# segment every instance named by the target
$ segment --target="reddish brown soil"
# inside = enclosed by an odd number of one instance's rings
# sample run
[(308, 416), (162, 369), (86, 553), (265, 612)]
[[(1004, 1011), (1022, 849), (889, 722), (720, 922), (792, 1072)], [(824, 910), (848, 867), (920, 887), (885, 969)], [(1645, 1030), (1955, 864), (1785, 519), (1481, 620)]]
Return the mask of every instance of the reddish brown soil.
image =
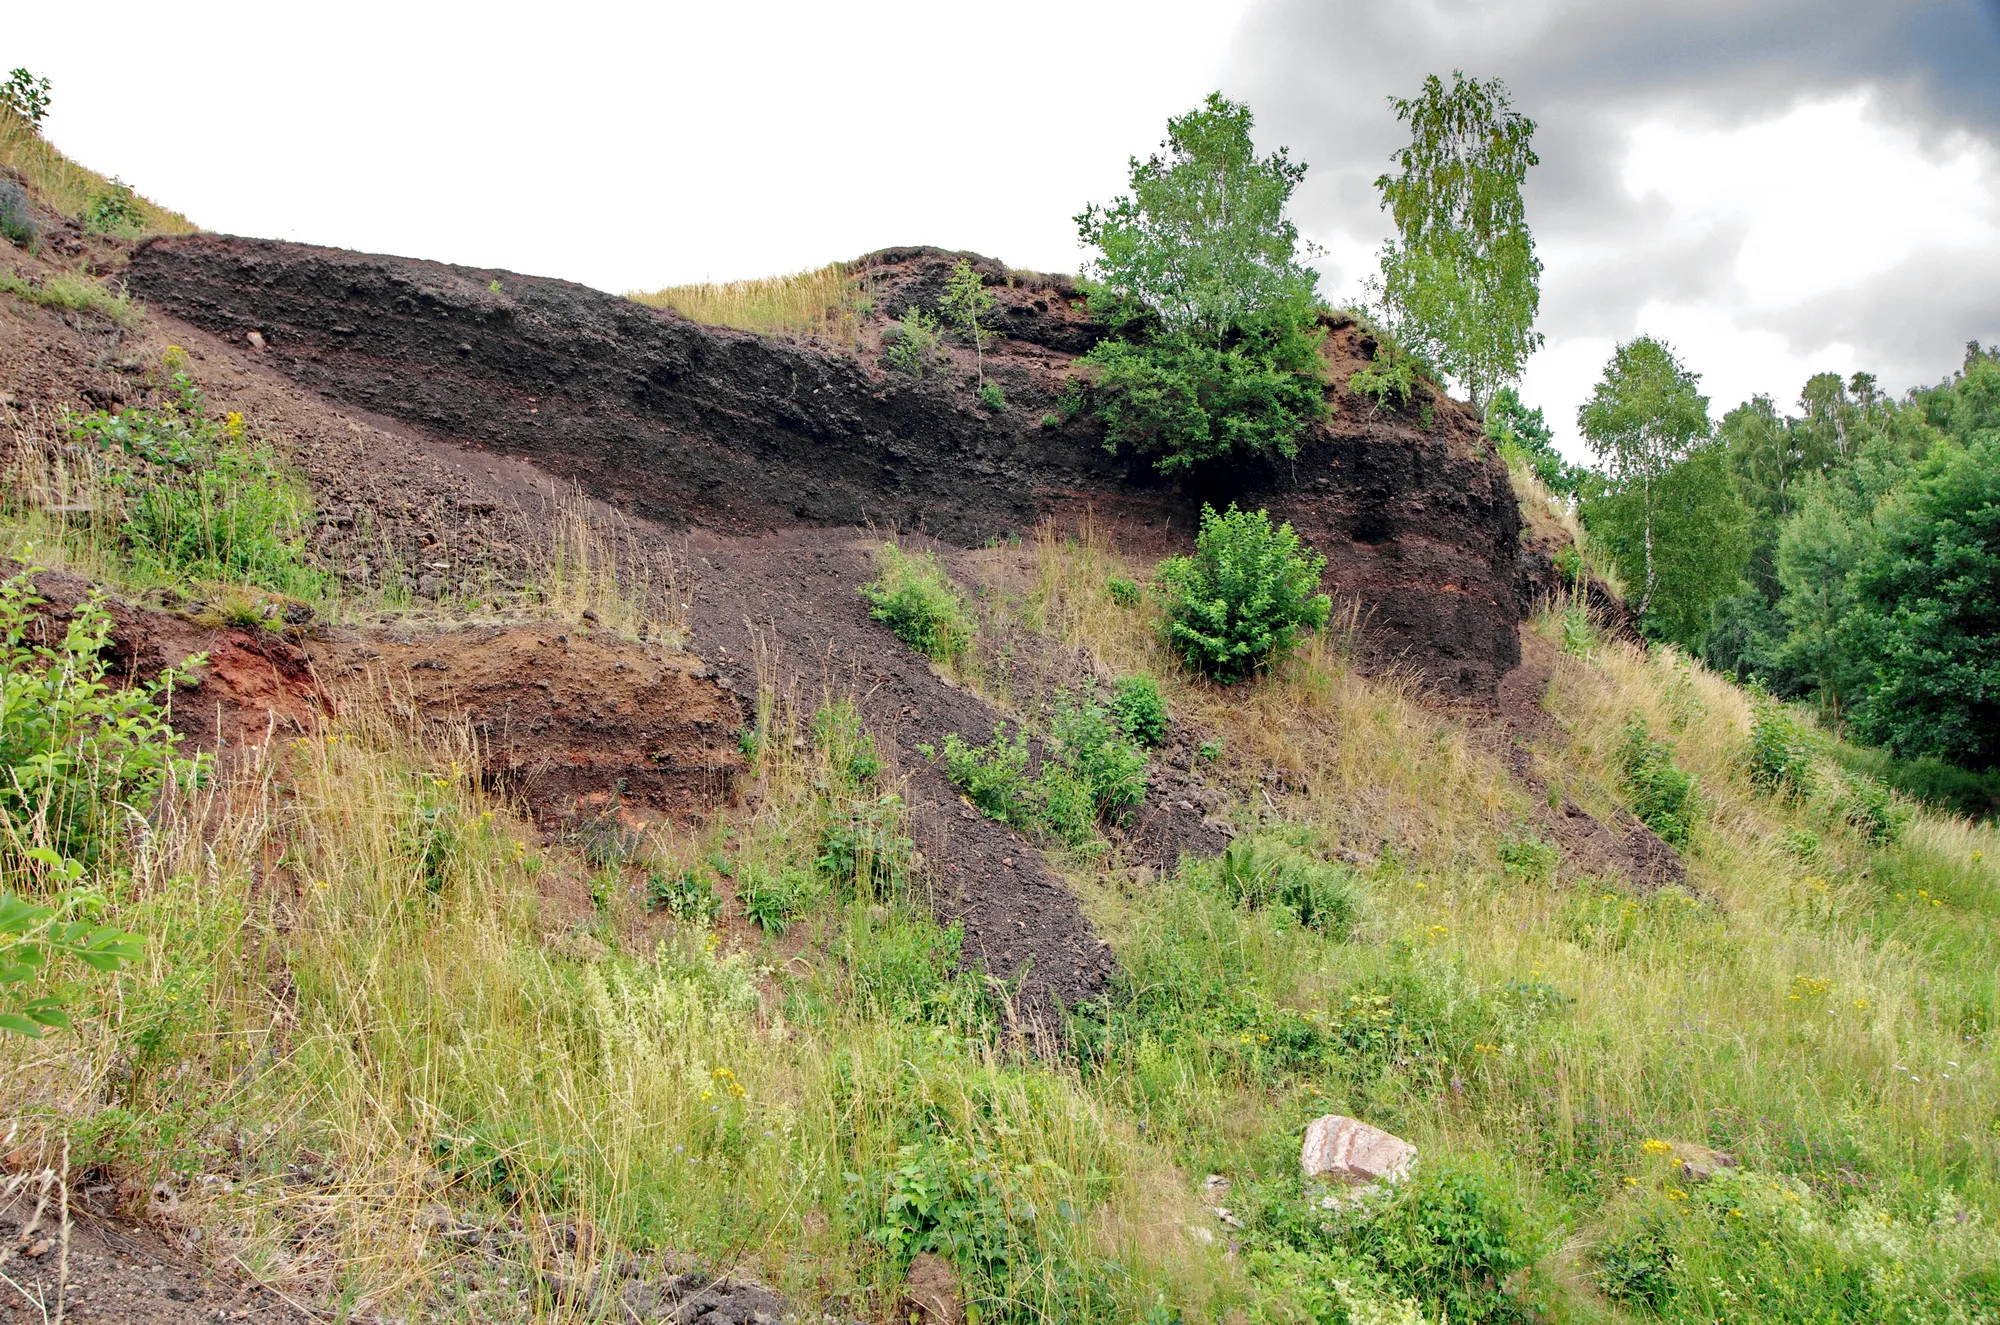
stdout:
[(1620, 811), (1612, 824), (1604, 823), (1564, 796), (1559, 806), (1549, 806), (1548, 785), (1536, 771), (1535, 746), (1563, 739), (1560, 727), (1541, 704), (1555, 669), (1563, 664), (1563, 657), (1549, 642), (1523, 628), (1521, 635), (1523, 661), (1499, 684), (1497, 736), (1504, 741), (1503, 754), (1513, 772), (1531, 794), (1535, 822), (1552, 837), (1563, 852), (1565, 874), (1623, 878), (1646, 889), (1685, 883), (1685, 868), (1672, 847), (1630, 813)]

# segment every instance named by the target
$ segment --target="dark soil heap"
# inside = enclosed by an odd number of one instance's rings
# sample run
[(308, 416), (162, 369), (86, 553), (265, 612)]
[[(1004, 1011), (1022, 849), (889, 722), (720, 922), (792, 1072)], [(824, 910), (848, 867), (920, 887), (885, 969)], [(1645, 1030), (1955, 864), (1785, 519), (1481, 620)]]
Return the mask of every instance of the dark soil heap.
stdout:
[(449, 441), (521, 457), (636, 515), (670, 526), (756, 534), (799, 523), (916, 528), (966, 547), (1087, 506), (1133, 551), (1174, 551), (1191, 536), (1203, 500), (1266, 506), (1328, 557), (1328, 588), (1358, 608), (1362, 656), (1375, 667), (1406, 666), (1446, 693), (1486, 700), (1519, 656), (1514, 628), (1527, 607), (1518, 511), (1504, 472), (1467, 411), (1445, 399), (1384, 413), (1344, 385), (1376, 347), (1353, 321), (1330, 318), (1326, 343), (1334, 410), (1289, 463), (1247, 464), (1198, 486), (1173, 487), (1141, 459), (1110, 456), (1090, 419), (1047, 422), (1074, 358), (1102, 335), (1066, 281), (1018, 277), (981, 258), (1006, 336), (987, 354), (987, 376), (1006, 391), (1006, 410), (982, 410), (961, 363), (919, 382), (881, 370), (876, 350), (883, 325), (914, 302), (930, 302), (957, 255), (931, 249), (888, 249), (854, 265), (877, 310), (855, 346), (769, 337), (703, 325), (568, 282), (285, 243), (205, 235), (151, 239), (132, 256), (131, 288), (160, 309), (243, 346), (254, 331), (266, 361), (305, 386)]

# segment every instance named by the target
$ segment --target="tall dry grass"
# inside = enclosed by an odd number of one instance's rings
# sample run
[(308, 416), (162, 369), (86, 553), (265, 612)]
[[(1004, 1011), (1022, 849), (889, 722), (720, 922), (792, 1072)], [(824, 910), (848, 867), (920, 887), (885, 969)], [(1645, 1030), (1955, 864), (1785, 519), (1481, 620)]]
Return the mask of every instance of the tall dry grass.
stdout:
[[(19, 172), (36, 198), (43, 204), (71, 217), (82, 216), (96, 197), (112, 189), (110, 179), (70, 160), (39, 133), (36, 127), (9, 109), (0, 108), (0, 164)], [(189, 234), (198, 229), (188, 218), (141, 197), (135, 198), (145, 217), (140, 234)]]
[(623, 515), (589, 498), (578, 485), (551, 489), (541, 519), (547, 531), (547, 544), (540, 552), (534, 590), (539, 610), (567, 622), (591, 621), (622, 634), (678, 647), (687, 641), (687, 604), (681, 600), (684, 573), (670, 552), (642, 540)]
[(627, 294), (626, 298), (653, 307), (669, 309), (698, 322), (774, 335), (819, 335), (845, 342), (854, 340), (860, 324), (859, 285), (839, 262), (791, 275), (715, 283), (705, 282)]

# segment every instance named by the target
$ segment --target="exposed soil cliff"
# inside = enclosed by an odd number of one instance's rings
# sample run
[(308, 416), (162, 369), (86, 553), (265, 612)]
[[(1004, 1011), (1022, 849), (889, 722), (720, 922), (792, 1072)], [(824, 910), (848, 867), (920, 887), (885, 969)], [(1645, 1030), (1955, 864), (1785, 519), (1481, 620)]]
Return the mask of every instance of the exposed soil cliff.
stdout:
[(856, 265), (877, 309), (855, 346), (794, 341), (705, 326), (568, 282), (268, 241), (202, 235), (149, 240), (132, 256), (131, 288), (161, 309), (243, 346), (254, 331), (264, 359), (307, 387), (454, 442), (522, 457), (631, 512), (665, 524), (752, 535), (798, 523), (915, 527), (966, 547), (1088, 505), (1134, 550), (1175, 550), (1189, 538), (1202, 500), (1255, 502), (1290, 522), (1328, 558), (1328, 587), (1359, 607), (1362, 656), (1377, 667), (1404, 665), (1446, 692), (1485, 700), (1519, 655), (1514, 629), (1524, 610), (1518, 511), (1504, 472), (1467, 413), (1449, 401), (1383, 414), (1344, 385), (1375, 347), (1353, 322), (1331, 320), (1325, 344), (1335, 410), (1290, 463), (1245, 465), (1188, 488), (1166, 483), (1141, 459), (1109, 456), (1088, 419), (1045, 425), (1074, 358), (1099, 336), (1070, 286), (1042, 277), (1010, 284), (1004, 268), (982, 258), (1008, 336), (987, 354), (987, 375), (1007, 392), (1005, 411), (980, 409), (963, 363), (921, 382), (883, 372), (874, 353), (883, 320), (926, 298), (956, 256), (929, 249), (886, 250)]

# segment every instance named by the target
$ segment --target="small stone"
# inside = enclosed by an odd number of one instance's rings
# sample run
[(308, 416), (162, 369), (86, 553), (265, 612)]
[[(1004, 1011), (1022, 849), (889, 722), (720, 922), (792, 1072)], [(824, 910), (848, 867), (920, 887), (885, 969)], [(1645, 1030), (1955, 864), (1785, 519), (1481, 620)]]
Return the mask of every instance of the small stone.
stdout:
[(1211, 1198), (1216, 1197), (1230, 1189), (1230, 1181), (1225, 1177), (1218, 1174), (1210, 1174), (1205, 1177), (1203, 1184), (1204, 1193)]
[(267, 348), (265, 339), (260, 331), (252, 330), (246, 333), (246, 341), (255, 350), (262, 351)]
[(1219, 1206), (1211, 1208), (1219, 1221), (1229, 1227), (1240, 1230), (1245, 1228), (1245, 1223), (1228, 1208)]
[(1301, 1152), (1301, 1165), (1304, 1175), (1359, 1186), (1402, 1181), (1414, 1167), (1419, 1154), (1413, 1145), (1380, 1129), (1345, 1116), (1327, 1115), (1313, 1121), (1306, 1130)]
[(1701, 1182), (1712, 1178), (1719, 1169), (1737, 1168), (1738, 1160), (1728, 1153), (1695, 1143), (1672, 1142), (1670, 1162), (1687, 1181)]

